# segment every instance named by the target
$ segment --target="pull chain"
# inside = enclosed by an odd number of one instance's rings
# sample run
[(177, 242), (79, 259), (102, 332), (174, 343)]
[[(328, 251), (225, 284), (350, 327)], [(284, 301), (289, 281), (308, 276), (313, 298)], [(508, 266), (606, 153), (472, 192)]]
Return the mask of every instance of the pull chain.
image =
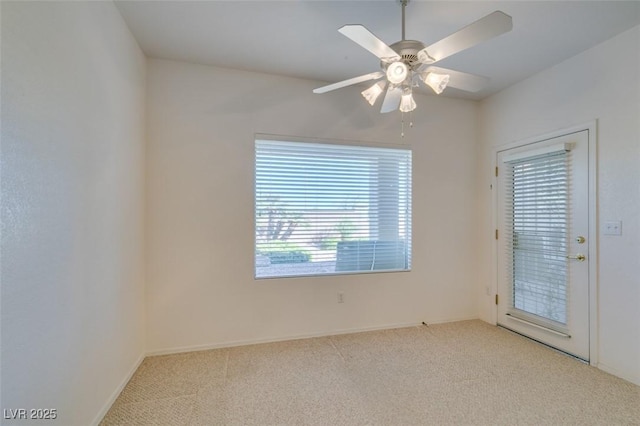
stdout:
[[(404, 112), (401, 112), (401, 136), (403, 139), (405, 135), (404, 130), (404, 126), (405, 122), (404, 117)], [(412, 128), (413, 126), (412, 116), (412, 112), (410, 110), (409, 115), (409, 127)]]

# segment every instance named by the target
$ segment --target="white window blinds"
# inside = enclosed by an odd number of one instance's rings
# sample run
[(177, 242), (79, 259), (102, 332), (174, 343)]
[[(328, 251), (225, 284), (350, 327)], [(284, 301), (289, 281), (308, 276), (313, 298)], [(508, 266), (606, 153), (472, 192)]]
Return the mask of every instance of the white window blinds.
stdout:
[(409, 270), (411, 262), (411, 150), (315, 143), (256, 140), (255, 185), (255, 274), (257, 278), (379, 271)]
[(562, 149), (528, 157), (518, 156), (506, 162), (506, 198), (505, 215), (507, 248), (510, 261), (512, 286), (511, 308), (509, 314), (542, 324), (548, 327), (562, 330), (567, 323), (568, 272), (567, 263), (567, 245), (569, 228), (568, 217), (568, 208), (570, 151)]

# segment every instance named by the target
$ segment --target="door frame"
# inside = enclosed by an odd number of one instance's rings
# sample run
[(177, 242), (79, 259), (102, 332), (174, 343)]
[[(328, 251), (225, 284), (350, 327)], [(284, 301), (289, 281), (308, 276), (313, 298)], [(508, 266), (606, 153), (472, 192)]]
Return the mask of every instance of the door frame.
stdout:
[[(498, 153), (502, 151), (543, 141), (586, 130), (588, 135), (588, 222), (590, 241), (588, 253), (589, 267), (589, 363), (595, 367), (598, 363), (598, 326), (599, 322), (598, 311), (598, 297), (599, 291), (598, 266), (599, 262), (598, 251), (597, 182), (597, 119), (588, 122), (557, 130), (539, 135), (493, 147), (492, 152), (492, 170), (496, 170)], [(491, 288), (494, 295), (498, 295), (498, 240), (492, 237), (492, 267)], [(497, 183), (497, 177), (492, 172), (492, 229), (497, 230), (498, 218), (500, 211), (498, 204)], [(498, 307), (496, 304), (491, 310), (491, 323), (497, 326)]]

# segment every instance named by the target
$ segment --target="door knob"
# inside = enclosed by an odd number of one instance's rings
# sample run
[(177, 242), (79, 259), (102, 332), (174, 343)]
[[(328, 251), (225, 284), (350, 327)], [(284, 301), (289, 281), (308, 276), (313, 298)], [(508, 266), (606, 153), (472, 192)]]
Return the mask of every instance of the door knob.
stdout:
[(566, 258), (569, 259), (574, 259), (580, 261), (584, 261), (586, 258), (587, 257), (583, 254), (578, 254), (574, 256), (570, 255), (567, 255)]

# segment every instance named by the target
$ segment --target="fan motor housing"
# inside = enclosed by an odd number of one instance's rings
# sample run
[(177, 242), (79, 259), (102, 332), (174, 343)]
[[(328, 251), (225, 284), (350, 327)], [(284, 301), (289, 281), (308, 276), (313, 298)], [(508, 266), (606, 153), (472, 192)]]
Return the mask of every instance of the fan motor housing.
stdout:
[[(391, 48), (398, 53), (401, 58), (401, 61), (408, 65), (409, 67), (413, 68), (415, 65), (420, 63), (417, 55), (419, 51), (425, 48), (425, 46), (422, 42), (414, 40), (402, 40), (397, 42), (390, 45)], [(381, 62), (381, 66), (385, 69), (390, 64)]]

